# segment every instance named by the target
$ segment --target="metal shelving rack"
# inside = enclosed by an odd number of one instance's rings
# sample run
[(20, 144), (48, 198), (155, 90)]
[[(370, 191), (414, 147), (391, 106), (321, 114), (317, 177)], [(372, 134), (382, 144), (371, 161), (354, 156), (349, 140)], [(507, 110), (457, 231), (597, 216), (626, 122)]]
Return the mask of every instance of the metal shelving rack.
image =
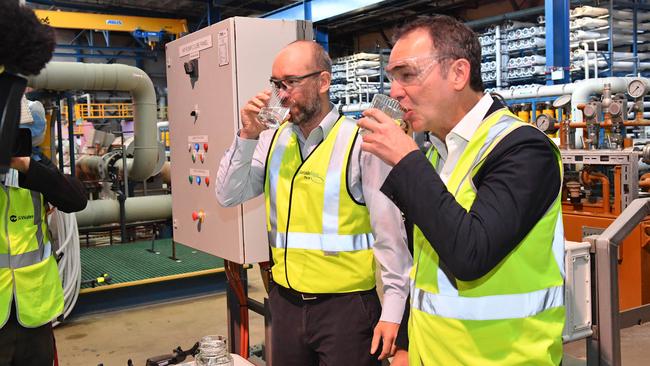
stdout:
[(614, 76), (647, 75), (650, 71), (650, 54), (643, 52), (650, 50), (650, 14), (643, 12), (650, 9), (650, 5), (639, 1), (623, 1), (618, 0), (601, 3), (599, 7), (582, 7), (573, 10), (571, 14), (571, 23), (572, 73), (575, 79)]
[(332, 71), (332, 84), (330, 88), (330, 99), (335, 103), (346, 105), (358, 104), (370, 102), (374, 94), (383, 93), (387, 93), (390, 89), (390, 83), (385, 76), (384, 71), (384, 66), (387, 61), (388, 55), (383, 51), (379, 53), (358, 53), (333, 60)]
[(483, 54), (482, 71), (483, 81), (489, 86), (500, 88), (518, 85), (522, 83), (530, 84), (543, 81), (545, 74), (545, 57), (543, 53), (545, 49), (545, 28), (532, 23), (515, 21), (509, 21), (503, 24), (493, 26), (479, 36)]

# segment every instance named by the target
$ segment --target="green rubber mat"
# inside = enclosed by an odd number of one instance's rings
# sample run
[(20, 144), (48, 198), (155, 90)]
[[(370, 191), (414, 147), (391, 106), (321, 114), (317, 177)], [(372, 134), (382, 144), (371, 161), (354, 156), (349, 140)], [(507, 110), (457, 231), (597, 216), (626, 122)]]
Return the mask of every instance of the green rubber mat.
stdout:
[(106, 284), (95, 285), (96, 290), (113, 287), (144, 283), (195, 275), (223, 268), (223, 259), (214, 256), (180, 244), (176, 243), (176, 257), (179, 261), (168, 258), (172, 255), (172, 239), (160, 239), (155, 242), (154, 248), (159, 254), (150, 253), (147, 249), (151, 249), (151, 241), (145, 241), (90, 248), (81, 247), (82, 289), (93, 288), (92, 284), (88, 283), (84, 284), (84, 281), (95, 279), (105, 273), (110, 276), (111, 281)]

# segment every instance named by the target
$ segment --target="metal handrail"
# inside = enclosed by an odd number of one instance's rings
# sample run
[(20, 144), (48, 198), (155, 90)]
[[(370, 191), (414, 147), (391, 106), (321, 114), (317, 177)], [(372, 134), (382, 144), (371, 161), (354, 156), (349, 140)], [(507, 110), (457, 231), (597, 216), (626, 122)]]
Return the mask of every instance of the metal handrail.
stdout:
[(618, 268), (618, 254), (621, 243), (630, 233), (650, 212), (650, 198), (642, 198), (633, 201), (602, 234), (585, 238), (592, 246), (592, 251), (595, 251), (595, 270), (592, 274), (595, 278), (596, 287), (594, 293), (596, 300), (594, 304), (594, 333), (587, 341), (587, 365), (612, 366), (621, 366), (621, 355), (620, 330), (650, 320), (650, 305), (645, 305), (621, 312), (619, 307)]

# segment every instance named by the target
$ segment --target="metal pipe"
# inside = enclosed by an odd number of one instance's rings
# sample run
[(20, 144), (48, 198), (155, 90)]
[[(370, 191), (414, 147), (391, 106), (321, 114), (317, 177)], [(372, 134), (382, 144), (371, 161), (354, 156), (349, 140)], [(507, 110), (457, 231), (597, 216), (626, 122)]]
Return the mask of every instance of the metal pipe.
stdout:
[(577, 108), (578, 104), (584, 103), (588, 102), (590, 96), (603, 90), (605, 84), (611, 84), (611, 93), (613, 94), (621, 92), (626, 92), (628, 84), (632, 81), (638, 79), (643, 80), (648, 87), (650, 84), (650, 80), (645, 78), (623, 77), (610, 77), (608, 78), (592, 79), (574, 83), (575, 87), (572, 93), (571, 104), (571, 111), (572, 121), (577, 122), (582, 121), (582, 112)]
[(500, 25), (495, 25), (495, 50), (496, 58), (495, 56), (496, 80), (496, 88), (500, 88), (502, 84), (503, 71), (502, 69), (503, 61), (502, 46), (501, 33), (501, 29)]
[[(132, 197), (125, 200), (125, 222), (132, 222), (172, 218), (172, 204), (171, 195), (158, 195), (156, 196)], [(120, 216), (120, 206), (118, 200), (94, 200), (89, 202), (84, 210), (76, 213), (77, 222), (79, 227), (90, 227), (119, 222)]]
[(629, 83), (634, 80), (640, 79), (644, 81), (647, 86), (650, 86), (650, 80), (646, 78), (628, 77), (611, 77), (609, 78), (604, 78), (584, 80), (569, 84), (564, 84), (545, 86), (538, 86), (527, 88), (508, 90), (502, 90), (497, 92), (505, 99), (526, 99), (540, 97), (558, 96), (568, 94), (572, 94), (571, 103), (571, 114), (573, 122), (581, 122), (583, 118), (581, 111), (577, 108), (578, 104), (583, 104), (588, 102), (590, 96), (594, 94), (602, 91), (605, 84), (611, 84), (611, 93), (625, 92)]
[(158, 150), (156, 128), (156, 96), (152, 81), (145, 72), (135, 67), (118, 64), (88, 64), (72, 62), (49, 62), (39, 75), (29, 78), (28, 85), (37, 89), (64, 90), (106, 90), (127, 91), (131, 93), (134, 107), (135, 145), (133, 169), (129, 170), (129, 178), (136, 181), (142, 181), (148, 178), (153, 173), (158, 157)]
[(74, 126), (74, 104), (72, 99), (67, 95), (66, 99), (68, 111), (68, 132), (69, 158), (70, 174), (74, 176), (75, 174), (75, 149)]
[(603, 212), (609, 215), (610, 211), (610, 183), (608, 178), (603, 174), (599, 172), (591, 172), (584, 168), (581, 173), (581, 179), (584, 184), (588, 186), (594, 185), (595, 181), (601, 181), (602, 194)]
[[(545, 10), (545, 6), (540, 6), (536, 7), (530, 8), (495, 16), (489, 17), (467, 22), (464, 24), (473, 29), (486, 27), (493, 24), (498, 24), (504, 21), (509, 20), (516, 20), (524, 18), (529, 18), (534, 15), (544, 14)], [(584, 0), (573, 0), (569, 2), (572, 6), (590, 3), (590, 1)]]
[(518, 11), (481, 19), (467, 22), (464, 24), (473, 29), (485, 27), (494, 24), (499, 24), (505, 21), (510, 20), (515, 20), (529, 17), (535, 15), (543, 14), (545, 10), (545, 6), (539, 6)]

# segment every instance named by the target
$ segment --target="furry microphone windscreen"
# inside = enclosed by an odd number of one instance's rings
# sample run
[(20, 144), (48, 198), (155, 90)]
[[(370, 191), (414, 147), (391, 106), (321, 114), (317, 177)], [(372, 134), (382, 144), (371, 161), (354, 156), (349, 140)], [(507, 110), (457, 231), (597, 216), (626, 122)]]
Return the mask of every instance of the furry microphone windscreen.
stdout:
[(19, 5), (17, 0), (0, 0), (0, 65), (4, 65), (7, 71), (27, 75), (38, 74), (45, 65), (51, 58), (56, 44), (54, 30), (49, 26), (42, 24), (30, 8)]

